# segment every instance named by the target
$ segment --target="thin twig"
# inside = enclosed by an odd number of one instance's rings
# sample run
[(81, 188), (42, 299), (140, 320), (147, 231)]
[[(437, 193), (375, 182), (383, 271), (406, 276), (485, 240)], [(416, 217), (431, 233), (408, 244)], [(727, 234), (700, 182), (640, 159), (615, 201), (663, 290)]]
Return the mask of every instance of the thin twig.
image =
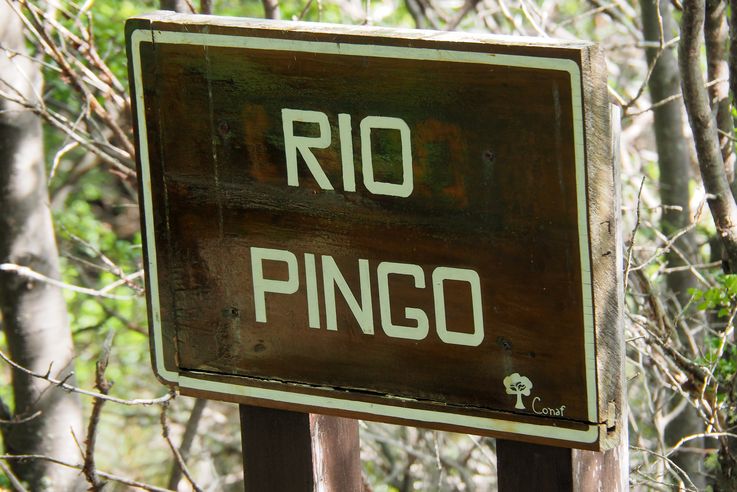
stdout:
[[(196, 398), (188, 420), (185, 429), (179, 449), (182, 459), (186, 462), (190, 452), (193, 443), (196, 436), (198, 427), (208, 401), (207, 399), (200, 398)], [(176, 462), (171, 471), (168, 486), (172, 489), (177, 489), (181, 478), (181, 469)]]
[(167, 443), (174, 456), (176, 461), (182, 472), (187, 479), (189, 481), (195, 492), (204, 492), (195, 482), (186, 464), (184, 459), (179, 451), (172, 441), (170, 435), (170, 431), (167, 416), (168, 404), (163, 404), (161, 407), (160, 418), (160, 422), (162, 430), (162, 435)]
[(12, 487), (15, 492), (28, 492), (16, 475), (12, 471), (8, 465), (4, 461), (0, 460), (0, 469), (5, 475)]
[[(16, 461), (37, 460), (41, 460), (67, 467), (75, 469), (82, 470), (83, 466), (58, 459), (49, 456), (37, 454), (22, 455), (0, 454), (0, 460)], [(151, 492), (176, 492), (168, 489), (148, 484), (117, 475), (101, 471), (96, 473), (103, 478), (130, 486)]]
[(12, 425), (23, 424), (31, 421), (39, 417), (43, 412), (39, 410), (26, 417), (15, 416), (14, 418), (10, 419), (0, 419), (0, 424), (5, 425)]
[[(623, 118), (629, 118), (639, 116), (645, 113), (652, 111), (673, 101), (681, 99), (683, 97), (681, 93), (678, 93), (665, 98), (654, 103), (648, 107), (642, 110), (634, 112), (626, 112), (623, 116)], [(716, 79), (705, 83), (703, 86), (708, 89), (714, 85), (724, 82), (727, 79)]]
[(648, 449), (637, 446), (629, 445), (630, 449), (632, 449), (650, 454), (658, 458), (663, 460), (668, 466), (673, 468), (676, 472), (685, 478), (691, 488), (687, 489), (687, 490), (695, 492), (699, 492), (698, 488), (695, 485), (691, 479), (685, 471), (671, 460), (668, 455), (664, 455), (653, 451)]
[(684, 444), (692, 440), (704, 438), (711, 438), (728, 437), (737, 438), (737, 434), (726, 432), (717, 432), (713, 433), (707, 432), (695, 434), (685, 436), (678, 441), (667, 454), (666, 456), (669, 456), (675, 452)]
[(313, 2), (313, 0), (308, 0), (297, 18), (297, 20), (303, 20), (305, 17), (307, 13)]
[[(96, 470), (95, 459), (95, 449), (97, 434), (97, 430), (105, 400), (101, 399), (94, 399), (93, 405), (89, 422), (85, 444), (84, 463), (82, 471), (90, 485), (90, 489), (96, 492), (102, 490), (105, 484), (100, 480)], [(100, 393), (104, 395), (108, 394), (112, 386), (105, 376), (105, 372), (108, 365), (114, 331), (110, 330), (103, 344), (101, 354), (96, 364), (95, 381), (95, 386)]]
[(12, 272), (26, 278), (46, 283), (53, 286), (91, 296), (117, 300), (129, 300), (134, 298), (134, 296), (123, 296), (108, 294), (104, 291), (107, 289), (98, 290), (72, 285), (46, 276), (27, 267), (19, 265), (7, 263), (2, 263), (0, 266), (0, 271), (8, 272)]
[(475, 9), (478, 4), (481, 0), (466, 0), (463, 5), (461, 9), (455, 17), (445, 26), (445, 30), (450, 31), (455, 30), (462, 21), (468, 14), (470, 12)]
[(175, 397), (175, 393), (172, 391), (161, 397), (150, 399), (139, 399), (127, 400), (118, 398), (92, 391), (85, 390), (71, 385), (67, 383), (68, 377), (63, 380), (58, 379), (50, 376), (50, 370), (45, 374), (38, 373), (30, 370), (18, 364), (11, 359), (0, 349), (0, 358), (17, 370), (36, 378), (42, 379), (67, 391), (107, 401), (129, 406), (149, 406), (165, 404)]
[(624, 273), (624, 291), (627, 291), (629, 273), (632, 263), (632, 259), (633, 249), (635, 242), (636, 235), (640, 226), (641, 202), (641, 197), (646, 177), (643, 176), (640, 184), (636, 202), (637, 204), (636, 208), (635, 223), (632, 233), (630, 243), (627, 250), (626, 261)]

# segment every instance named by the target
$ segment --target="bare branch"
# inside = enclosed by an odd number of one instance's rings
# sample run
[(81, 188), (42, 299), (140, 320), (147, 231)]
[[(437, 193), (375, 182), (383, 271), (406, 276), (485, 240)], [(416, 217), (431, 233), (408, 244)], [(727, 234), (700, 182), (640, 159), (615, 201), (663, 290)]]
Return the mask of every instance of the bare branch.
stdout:
[(38, 379), (42, 379), (67, 391), (99, 399), (129, 406), (139, 406), (137, 405), (147, 406), (158, 405), (166, 403), (175, 397), (175, 393), (172, 391), (163, 396), (152, 399), (139, 399), (127, 400), (114, 397), (96, 392), (85, 390), (71, 385), (66, 382), (67, 378), (60, 380), (50, 376), (50, 374), (41, 374), (30, 370), (17, 364), (2, 351), (0, 351), (0, 358), (13, 368)]
[(40, 416), (43, 413), (39, 410), (27, 416), (21, 416), (17, 415), (13, 418), (9, 419), (0, 419), (0, 425), (13, 425), (22, 424), (30, 421)]
[(446, 31), (451, 31), (455, 30), (458, 26), (469, 13), (474, 10), (481, 0), (466, 0), (463, 5), (461, 9), (458, 13), (445, 27)]
[[(176, 492), (169, 489), (158, 487), (117, 475), (101, 471), (97, 471), (98, 475), (106, 479), (133, 487), (151, 492)], [(71, 463), (48, 456), (44, 455), (13, 455), (5, 454), (0, 456), (0, 460), (14, 461), (25, 460), (41, 460), (57, 464), (65, 467), (82, 470), (82, 465)]]
[[(96, 297), (119, 300), (129, 300), (135, 296), (119, 296), (106, 293), (111, 289), (107, 287), (101, 290), (91, 289), (70, 284), (48, 277), (33, 270), (27, 267), (19, 265), (7, 263), (2, 263), (0, 266), (0, 271), (11, 272), (28, 279), (46, 283), (64, 289)], [(127, 285), (127, 281), (137, 277), (136, 273), (131, 277), (127, 277), (125, 281), (119, 283), (116, 281), (113, 286), (117, 287), (123, 285)]]
[[(186, 462), (197, 431), (198, 426), (201, 419), (208, 400), (201, 398), (196, 398), (189, 418), (187, 422), (181, 444), (179, 450), (182, 459)], [(168, 484), (169, 488), (177, 490), (181, 477), (181, 467), (176, 463), (172, 468)]]
[(645, 177), (643, 177), (641, 181), (637, 197), (637, 205), (635, 219), (635, 223), (627, 250), (626, 255), (626, 260), (624, 274), (624, 290), (627, 291), (629, 273), (632, 265), (633, 249), (637, 233), (640, 226), (641, 200), (642, 193), (645, 182)]
[(186, 464), (184, 459), (179, 451), (172, 441), (170, 435), (170, 431), (167, 416), (168, 404), (163, 404), (161, 408), (160, 418), (160, 422), (162, 430), (162, 435), (170, 448), (180, 469), (192, 486), (195, 492), (204, 492), (195, 482)]
[[(98, 427), (102, 410), (106, 400), (102, 399), (94, 399), (85, 442), (84, 462), (82, 470), (85, 477), (90, 485), (90, 490), (97, 492), (102, 490), (106, 483), (101, 481), (96, 470), (95, 457), (95, 451)], [(102, 348), (101, 354), (96, 364), (95, 382), (95, 386), (100, 393), (107, 396), (112, 385), (105, 377), (105, 372), (108, 365), (114, 332), (110, 331), (107, 336)]]
[(633, 449), (653, 455), (660, 459), (664, 460), (667, 464), (667, 466), (673, 468), (676, 473), (682, 477), (688, 482), (689, 486), (686, 490), (696, 492), (698, 492), (698, 488), (694, 485), (692, 481), (686, 472), (675, 464), (667, 455), (664, 455), (645, 448), (643, 448), (636, 446), (630, 446), (630, 449)]
[(8, 479), (15, 492), (28, 492), (21, 482), (4, 461), (0, 461), (0, 471), (2, 471)]

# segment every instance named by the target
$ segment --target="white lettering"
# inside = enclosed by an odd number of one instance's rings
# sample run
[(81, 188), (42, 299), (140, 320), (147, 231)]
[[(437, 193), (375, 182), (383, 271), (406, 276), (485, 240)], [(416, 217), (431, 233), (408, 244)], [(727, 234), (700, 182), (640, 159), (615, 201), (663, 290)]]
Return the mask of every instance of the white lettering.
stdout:
[[(376, 116), (367, 116), (360, 122), (362, 164), (364, 184), (369, 191), (375, 194), (402, 197), (408, 197), (413, 191), (412, 156), (411, 149), (410, 128), (401, 118)], [(374, 175), (371, 139), (371, 129), (391, 129), (400, 131), (402, 151), (402, 182), (397, 184), (376, 181)]]
[(308, 317), (310, 328), (320, 328), (319, 305), (318, 299), (316, 265), (314, 254), (305, 253), (305, 275), (307, 295)]
[[(320, 294), (324, 296), (325, 317), (327, 330), (338, 331), (338, 315), (336, 303), (336, 290), (339, 290), (347, 306), (364, 334), (371, 335), (375, 334), (370, 264), (367, 259), (358, 259), (358, 292), (354, 294), (332, 255), (320, 255), (320, 272), (315, 254), (304, 252), (304, 289), (307, 303), (307, 325), (313, 329), (321, 329), (321, 309)], [(469, 269), (446, 267), (436, 267), (432, 274), (432, 285), (435, 316), (435, 328), (439, 339), (446, 344), (470, 346), (474, 347), (480, 345), (484, 339), (483, 312), (479, 274)], [(294, 294), (299, 290), (301, 269), (296, 255), (290, 251), (267, 248), (251, 247), (250, 251), (255, 319), (260, 323), (267, 323), (266, 294)], [(430, 324), (428, 314), (418, 307), (404, 307), (404, 315), (409, 324), (395, 324), (392, 319), (392, 295), (389, 285), (389, 277), (394, 274), (412, 277), (415, 289), (426, 289), (426, 273), (420, 265), (394, 262), (380, 262), (375, 269), (381, 327), (388, 337), (409, 340), (425, 340), (429, 334)], [(473, 325), (473, 333), (448, 330), (447, 326), (444, 284), (446, 280), (466, 282), (470, 285)], [(286, 267), (287, 273), (286, 278), (266, 278), (264, 262), (282, 262)], [(322, 274), (322, 292), (318, 286), (318, 277)], [(533, 410), (537, 412), (536, 406), (538, 398), (533, 403)]]
[(347, 114), (338, 114), (339, 124), (339, 131), (341, 151), (341, 158), (343, 174), (343, 183), (345, 191), (356, 192), (353, 145), (352, 138), (351, 116)]
[[(256, 321), (263, 323), (267, 322), (265, 298), (265, 292), (288, 294), (292, 294), (296, 292), (299, 286), (299, 282), (297, 274), (297, 260), (295, 255), (289, 251), (265, 248), (261, 248), (251, 247), (251, 257), (252, 275)], [(288, 278), (284, 280), (265, 279), (263, 272), (263, 260), (278, 261), (286, 262), (288, 269)]]
[(377, 276), (382, 328), (387, 335), (393, 337), (414, 340), (421, 340), (427, 337), (429, 329), (429, 321), (425, 312), (417, 308), (405, 307), (405, 317), (418, 323), (414, 326), (404, 326), (394, 324), (391, 319), (391, 308), (388, 281), (389, 274), (397, 274), (413, 276), (415, 288), (425, 288), (425, 279), (424, 272), (420, 266), (412, 264), (383, 262), (377, 266)]
[(562, 405), (556, 408), (554, 407), (545, 407), (538, 409), (536, 405), (542, 399), (539, 397), (534, 397), (532, 403), (532, 409), (535, 414), (539, 415), (560, 416), (560, 417), (564, 416), (566, 405)]
[[(483, 311), (479, 274), (469, 269), (446, 267), (437, 267), (433, 272), (432, 277), (436, 319), (436, 329), (439, 337), (444, 343), (471, 346), (479, 346), (484, 338)], [(446, 280), (454, 280), (468, 282), (471, 288), (472, 306), (474, 329), (473, 333), (452, 332), (447, 329), (446, 322), (445, 299), (443, 282)]]
[(335, 298), (335, 287), (337, 286), (364, 334), (374, 334), (372, 304), (368, 260), (358, 259), (359, 268), (361, 304), (359, 304), (334, 260), (331, 256), (324, 255), (322, 258), (323, 284), (325, 300), (327, 330), (337, 330), (337, 314)]
[[(405, 121), (398, 117), (367, 116), (360, 122), (361, 153), (364, 187), (373, 194), (401, 197), (407, 197), (413, 192), (413, 170), (410, 129)], [(326, 149), (332, 144), (330, 121), (324, 112), (282, 108), (282, 121), (288, 186), (299, 187), (298, 155), (301, 155), (313, 177), (323, 190), (334, 190), (332, 184), (311, 149)], [(399, 131), (401, 146), (402, 181), (398, 183), (378, 182), (374, 174), (371, 133), (373, 129), (394, 130)], [(356, 192), (356, 182), (351, 115), (340, 112), (338, 116), (338, 128), (344, 191)], [(294, 135), (294, 126), (296, 122), (316, 124), (319, 129), (319, 136)]]
[(533, 399), (532, 406), (533, 412), (537, 414), (538, 414), (542, 413), (536, 409), (536, 403), (542, 399), (539, 397), (534, 397)]
[[(323, 149), (329, 147), (331, 142), (331, 131), (327, 115), (322, 112), (290, 109), (284, 108), (282, 112), (284, 138), (287, 167), (287, 180), (289, 186), (299, 186), (297, 162), (297, 152), (301, 154), (308, 168), (321, 188), (327, 190), (334, 189), (310, 148)], [(294, 136), (294, 122), (314, 123), (318, 124), (320, 133), (318, 137)]]

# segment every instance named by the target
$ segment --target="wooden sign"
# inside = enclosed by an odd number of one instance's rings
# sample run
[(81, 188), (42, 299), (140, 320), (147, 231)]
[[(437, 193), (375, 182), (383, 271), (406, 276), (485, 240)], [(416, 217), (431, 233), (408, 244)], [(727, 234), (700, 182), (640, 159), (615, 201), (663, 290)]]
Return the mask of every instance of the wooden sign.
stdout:
[(127, 35), (137, 137), (153, 360), (158, 377), (183, 393), (271, 407), (342, 415), (590, 449), (602, 449), (616, 440), (621, 376), (615, 199), (604, 64), (592, 44), (430, 32), (163, 14), (129, 20)]

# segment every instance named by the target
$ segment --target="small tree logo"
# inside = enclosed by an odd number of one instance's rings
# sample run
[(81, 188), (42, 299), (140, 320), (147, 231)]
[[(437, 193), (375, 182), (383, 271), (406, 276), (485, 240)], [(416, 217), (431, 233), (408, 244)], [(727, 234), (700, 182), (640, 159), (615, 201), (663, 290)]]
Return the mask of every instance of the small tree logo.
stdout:
[(522, 376), (518, 373), (514, 373), (504, 378), (503, 382), (506, 388), (506, 393), (517, 396), (515, 408), (518, 409), (526, 409), (522, 401), (522, 396), (529, 396), (533, 385), (529, 378)]

